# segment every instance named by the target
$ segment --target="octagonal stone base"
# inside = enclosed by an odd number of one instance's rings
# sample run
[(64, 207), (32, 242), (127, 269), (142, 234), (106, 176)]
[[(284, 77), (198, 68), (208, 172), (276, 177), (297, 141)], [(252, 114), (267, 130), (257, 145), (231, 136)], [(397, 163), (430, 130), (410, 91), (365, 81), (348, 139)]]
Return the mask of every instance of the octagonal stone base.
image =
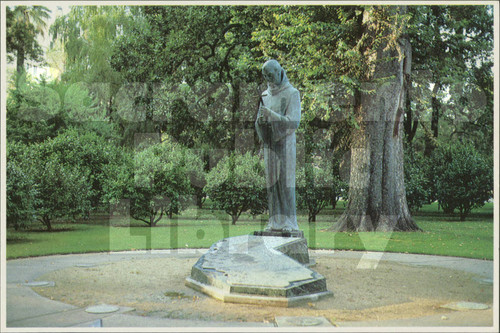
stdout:
[(307, 244), (306, 238), (244, 235), (236, 237), (226, 238), (212, 245), (208, 252), (202, 256), (192, 268), (191, 275), (185, 281), (186, 285), (222, 301), (226, 302), (260, 304), (288, 307), (304, 301), (313, 301), (324, 296), (333, 295), (327, 290), (325, 277), (305, 266), (309, 263)]

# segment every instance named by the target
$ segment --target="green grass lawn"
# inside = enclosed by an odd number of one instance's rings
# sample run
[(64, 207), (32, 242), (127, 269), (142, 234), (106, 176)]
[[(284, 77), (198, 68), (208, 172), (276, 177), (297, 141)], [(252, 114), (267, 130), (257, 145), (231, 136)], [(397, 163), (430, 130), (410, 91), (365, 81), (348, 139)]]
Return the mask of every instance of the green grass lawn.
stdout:
[[(199, 210), (191, 208), (173, 220), (163, 219), (156, 228), (150, 228), (141, 222), (121, 217), (108, 218), (104, 217), (95, 217), (84, 223), (55, 223), (53, 232), (46, 232), (42, 228), (18, 232), (9, 229), (7, 236), (7, 259), (13, 258), (57, 254), (153, 249), (190, 248), (206, 248), (222, 238), (248, 234), (265, 227), (267, 217), (263, 215), (254, 219), (248, 215), (243, 215), (236, 225), (231, 225), (229, 216), (221, 212), (212, 212), (208, 209)], [(413, 216), (424, 232), (362, 233), (335, 233), (327, 230), (342, 212), (344, 206), (340, 203), (335, 210), (326, 210), (319, 216), (317, 222), (309, 224), (306, 215), (299, 215), (299, 226), (304, 232), (310, 248), (317, 249), (360, 250), (428, 254), (486, 259), (493, 260), (493, 204), (488, 204), (475, 212), (464, 222), (460, 222), (458, 217), (445, 215), (437, 210), (437, 205), (428, 205)]]

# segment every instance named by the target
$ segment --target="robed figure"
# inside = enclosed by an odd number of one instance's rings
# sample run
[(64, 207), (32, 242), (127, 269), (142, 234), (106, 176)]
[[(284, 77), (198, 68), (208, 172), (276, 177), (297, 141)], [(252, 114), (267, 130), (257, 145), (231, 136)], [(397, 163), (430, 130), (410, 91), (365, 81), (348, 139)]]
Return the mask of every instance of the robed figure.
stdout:
[(276, 60), (269, 60), (262, 66), (262, 73), (269, 87), (262, 93), (257, 118), (255, 125), (259, 138), (263, 144), (268, 198), (269, 220), (266, 230), (277, 231), (286, 231), (299, 230), (296, 215), (295, 187), (296, 151), (296, 139), (295, 130), (298, 128), (301, 116), (300, 96), (299, 91), (290, 84), (284, 70)]

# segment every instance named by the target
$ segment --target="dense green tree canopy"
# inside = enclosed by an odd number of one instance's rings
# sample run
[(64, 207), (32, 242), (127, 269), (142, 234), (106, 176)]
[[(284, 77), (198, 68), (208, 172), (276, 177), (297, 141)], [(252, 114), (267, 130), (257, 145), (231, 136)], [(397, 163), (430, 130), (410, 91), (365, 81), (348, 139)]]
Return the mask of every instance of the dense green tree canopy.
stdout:
[[(483, 5), (461, 6), (408, 6), (412, 17), (408, 29), (408, 33), (413, 47), (412, 68), (413, 89), (411, 93), (413, 102), (407, 105), (407, 133), (410, 143), (414, 136), (417, 123), (411, 124), (415, 120), (420, 121), (423, 130), (420, 134), (424, 141), (426, 156), (439, 144), (440, 135), (446, 141), (452, 139), (476, 140), (475, 144), (483, 146), (485, 152), (492, 153), (491, 136), (492, 121), (491, 116), (493, 112), (490, 91), (491, 83), (487, 80), (492, 77), (493, 24), (492, 7)], [(466, 135), (471, 126), (479, 130), (477, 139)]]

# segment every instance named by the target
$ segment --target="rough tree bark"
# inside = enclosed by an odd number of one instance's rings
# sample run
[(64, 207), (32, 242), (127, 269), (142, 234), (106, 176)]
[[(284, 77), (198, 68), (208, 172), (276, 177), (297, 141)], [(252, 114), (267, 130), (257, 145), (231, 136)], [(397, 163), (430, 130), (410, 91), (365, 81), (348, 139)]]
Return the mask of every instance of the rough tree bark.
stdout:
[[(411, 46), (406, 38), (400, 37), (395, 45), (390, 47), (384, 42), (378, 45), (371, 73), (369, 75), (369, 83), (364, 87), (369, 90), (373, 89), (375, 93), (371, 94), (362, 92), (357, 110), (359, 127), (353, 134), (351, 150), (351, 162), (349, 200), (348, 206), (336, 225), (331, 228), (336, 231), (413, 231), (420, 230), (411, 217), (406, 200), (403, 166), (403, 118), (406, 94), (405, 83), (406, 76), (411, 72)], [(373, 41), (381, 33), (380, 26), (372, 16), (373, 12), (366, 10), (364, 20), (365, 31)], [(390, 9), (393, 14), (406, 12), (405, 6), (395, 6)], [(374, 8), (375, 12), (381, 8)]]

